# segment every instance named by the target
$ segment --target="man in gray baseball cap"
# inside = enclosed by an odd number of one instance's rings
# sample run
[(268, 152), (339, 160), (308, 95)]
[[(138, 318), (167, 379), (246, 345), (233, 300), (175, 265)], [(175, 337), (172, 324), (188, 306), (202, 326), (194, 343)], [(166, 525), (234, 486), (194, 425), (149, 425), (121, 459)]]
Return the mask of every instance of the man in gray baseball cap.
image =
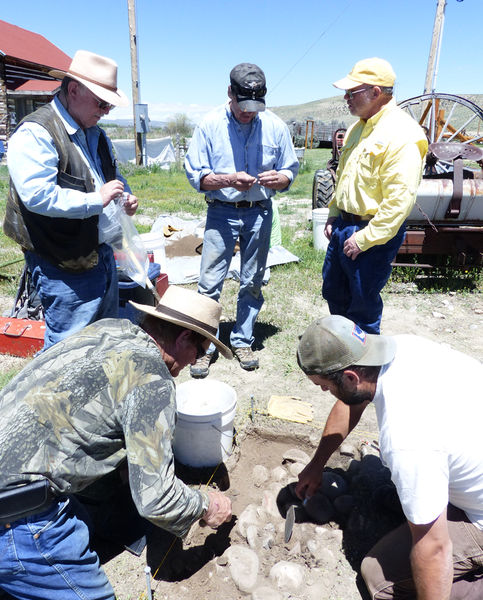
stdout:
[[(264, 105), (267, 91), (265, 75), (261, 68), (255, 64), (243, 62), (230, 69), (229, 101), (208, 114), (195, 130), (185, 160), (185, 170), (190, 184), (204, 196), (208, 206), (198, 286), (198, 292), (218, 301), (238, 240), (240, 249), (240, 287), (237, 302), (236, 321), (229, 337), (233, 353), (244, 370), (251, 371), (259, 367), (259, 358), (251, 349), (255, 341), (254, 326), (264, 301), (262, 287), (269, 249), (272, 226), (272, 200), (277, 192), (287, 192), (298, 172), (299, 165), (287, 125)], [(191, 375), (196, 378), (207, 377), (216, 347), (211, 345), (207, 353), (190, 368)]]
[(242, 63), (235, 66), (230, 73), (230, 77), (231, 91), (236, 98), (236, 101), (240, 109), (245, 112), (260, 112), (265, 110), (265, 96), (267, 92), (265, 76), (263, 71), (256, 65), (249, 63)]
[(330, 457), (358, 423), (365, 409), (372, 402), (377, 413), (381, 459), (390, 470), (407, 522), (384, 537), (373, 547), (362, 562), (361, 573), (373, 599), (420, 598), (435, 600), (454, 598), (476, 599), (483, 597), (483, 453), (481, 447), (481, 423), (483, 419), (483, 401), (474, 384), (483, 377), (483, 365), (478, 361), (451, 348), (414, 335), (384, 336), (366, 333), (353, 322), (342, 316), (334, 315), (313, 321), (300, 338), (297, 353), (298, 364), (313, 383), (337, 398), (327, 420), (318, 449), (310, 462), (300, 474), (295, 493), (301, 498), (312, 497), (320, 486), (325, 465)]

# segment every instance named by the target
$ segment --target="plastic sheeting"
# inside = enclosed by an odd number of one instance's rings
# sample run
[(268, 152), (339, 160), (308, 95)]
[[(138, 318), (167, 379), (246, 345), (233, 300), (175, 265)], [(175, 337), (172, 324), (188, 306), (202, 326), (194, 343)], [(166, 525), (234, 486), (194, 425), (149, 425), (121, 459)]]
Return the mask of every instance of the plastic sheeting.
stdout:
[[(172, 215), (159, 216), (153, 225), (151, 232), (161, 232), (169, 227), (176, 230), (169, 238), (165, 239), (165, 251), (169, 255), (169, 246), (179, 242), (181, 247), (182, 238), (190, 236), (198, 237), (201, 244), (206, 219), (187, 221)], [(168, 274), (169, 284), (184, 284), (198, 282), (201, 260), (201, 255), (195, 252), (193, 256), (166, 256), (166, 264), (162, 266), (162, 271)], [(264, 278), (264, 283), (268, 283), (270, 275), (270, 267), (291, 262), (298, 262), (299, 258), (278, 244), (270, 248), (267, 261), (267, 267)], [(236, 252), (232, 260), (226, 277), (239, 280), (240, 274), (240, 253)]]
[[(154, 164), (158, 164), (163, 168), (168, 169), (171, 164), (175, 162), (175, 150), (170, 136), (164, 138), (146, 139), (146, 158), (147, 166)], [(111, 140), (113, 145), (116, 156), (120, 163), (135, 163), (135, 150), (134, 139), (130, 140), (122, 139)]]

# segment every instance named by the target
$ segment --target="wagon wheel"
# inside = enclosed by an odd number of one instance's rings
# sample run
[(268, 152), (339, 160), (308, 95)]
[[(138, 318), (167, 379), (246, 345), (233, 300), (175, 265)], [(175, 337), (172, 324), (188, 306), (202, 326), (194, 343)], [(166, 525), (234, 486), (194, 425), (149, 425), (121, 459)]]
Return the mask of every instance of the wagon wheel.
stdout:
[[(411, 98), (399, 103), (400, 107), (413, 117), (425, 130), (430, 144), (436, 142), (472, 144), (483, 144), (483, 109), (468, 99), (455, 95), (440, 93), (431, 93)], [(442, 160), (432, 155), (428, 155), (424, 175), (434, 175), (448, 173), (453, 170), (453, 162)]]

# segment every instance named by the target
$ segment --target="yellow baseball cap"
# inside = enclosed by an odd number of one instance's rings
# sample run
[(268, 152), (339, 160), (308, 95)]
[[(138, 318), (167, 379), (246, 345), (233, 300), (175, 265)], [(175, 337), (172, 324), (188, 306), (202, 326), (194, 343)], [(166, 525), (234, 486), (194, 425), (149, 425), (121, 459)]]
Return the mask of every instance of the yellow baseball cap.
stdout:
[(383, 87), (393, 87), (396, 77), (392, 67), (389, 62), (380, 58), (374, 57), (361, 60), (356, 63), (350, 73), (344, 78), (333, 83), (334, 87), (344, 90), (350, 90), (362, 84), (376, 85)]

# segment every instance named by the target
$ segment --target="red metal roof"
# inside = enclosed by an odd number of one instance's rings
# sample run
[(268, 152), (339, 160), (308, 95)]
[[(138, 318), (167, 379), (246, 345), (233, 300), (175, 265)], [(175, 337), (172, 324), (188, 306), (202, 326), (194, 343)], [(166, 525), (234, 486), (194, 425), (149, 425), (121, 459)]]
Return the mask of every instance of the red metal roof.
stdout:
[(46, 39), (41, 35), (0, 20), (0, 51), (8, 57), (14, 58), (40, 65), (63, 70), (67, 70), (71, 62), (71, 58), (57, 47)]
[(21, 85), (15, 88), (15, 92), (52, 92), (61, 85), (58, 80), (51, 81), (47, 80), (39, 80), (31, 79), (26, 81)]

